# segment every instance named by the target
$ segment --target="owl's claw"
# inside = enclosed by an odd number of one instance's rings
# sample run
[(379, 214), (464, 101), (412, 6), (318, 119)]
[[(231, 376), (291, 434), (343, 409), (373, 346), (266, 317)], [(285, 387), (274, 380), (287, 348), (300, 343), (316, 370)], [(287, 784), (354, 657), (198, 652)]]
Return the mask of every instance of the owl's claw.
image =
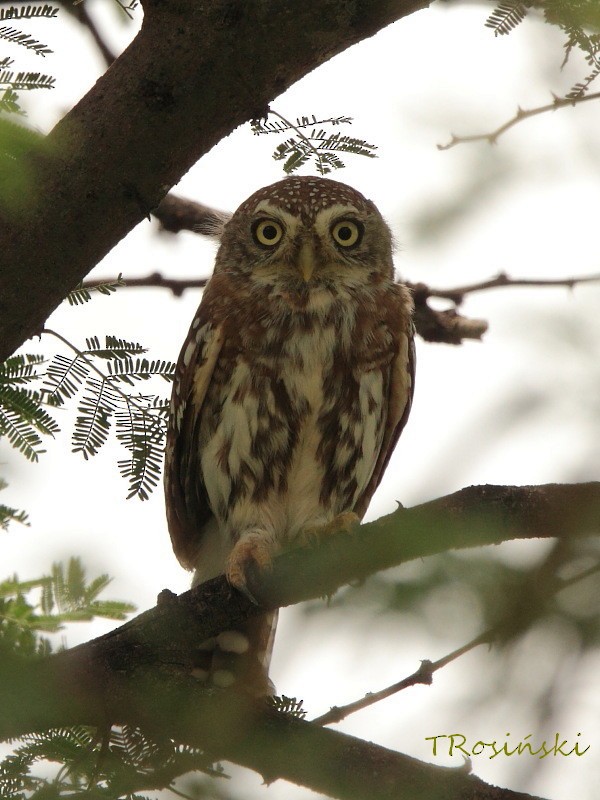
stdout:
[(248, 579), (252, 577), (252, 571), (263, 571), (271, 568), (273, 555), (273, 547), (262, 531), (245, 535), (239, 539), (228, 558), (225, 571), (225, 575), (230, 585), (237, 589), (255, 605), (260, 605), (248, 587)]
[(354, 527), (360, 523), (360, 518), (353, 512), (344, 512), (339, 514), (330, 521), (321, 525), (308, 526), (303, 529), (301, 535), (301, 542), (307, 546), (314, 546), (331, 535), (338, 533), (345, 532), (350, 533)]

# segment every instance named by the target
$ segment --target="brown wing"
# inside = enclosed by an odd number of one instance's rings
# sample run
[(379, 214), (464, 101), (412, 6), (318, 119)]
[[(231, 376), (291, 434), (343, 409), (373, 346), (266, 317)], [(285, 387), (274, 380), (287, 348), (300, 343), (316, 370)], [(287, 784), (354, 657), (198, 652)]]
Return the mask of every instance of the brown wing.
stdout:
[(208, 311), (201, 304), (182, 348), (178, 361), (173, 389), (171, 412), (167, 434), (164, 481), (167, 519), (173, 548), (178, 559), (184, 567), (192, 570), (195, 566), (204, 528), (212, 516), (201, 472), (198, 433), (204, 401), (224, 339), (222, 326), (211, 324)]
[(415, 368), (415, 351), (412, 333), (400, 332), (398, 339), (398, 351), (390, 366), (390, 379), (388, 393), (388, 410), (382, 444), (372, 476), (364, 491), (355, 504), (354, 512), (361, 518), (365, 513), (372, 497), (380, 482), (402, 431), (407, 421), (410, 412), (414, 390)]

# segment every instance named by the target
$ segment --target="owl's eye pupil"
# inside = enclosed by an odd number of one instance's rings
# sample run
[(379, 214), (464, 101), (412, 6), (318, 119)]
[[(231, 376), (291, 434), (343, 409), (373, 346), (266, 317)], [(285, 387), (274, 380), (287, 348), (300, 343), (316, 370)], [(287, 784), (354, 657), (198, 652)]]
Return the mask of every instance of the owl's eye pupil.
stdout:
[(348, 226), (344, 226), (339, 228), (337, 232), (340, 239), (344, 241), (348, 241), (353, 236), (353, 232)]
[(269, 240), (273, 240), (277, 238), (278, 234), (278, 230), (272, 225), (267, 225), (262, 228), (262, 234), (265, 239)]

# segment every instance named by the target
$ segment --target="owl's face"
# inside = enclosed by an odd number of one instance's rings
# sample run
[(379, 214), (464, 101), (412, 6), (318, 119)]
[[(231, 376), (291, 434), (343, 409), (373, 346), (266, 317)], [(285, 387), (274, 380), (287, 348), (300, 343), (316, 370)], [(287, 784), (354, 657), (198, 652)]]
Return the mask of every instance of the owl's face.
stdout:
[(359, 286), (393, 276), (391, 233), (374, 204), (357, 191), (342, 183), (315, 177), (290, 177), (261, 189), (244, 202), (226, 225), (216, 262), (215, 273), (224, 272), (243, 276), (253, 283), (304, 294), (312, 289)]

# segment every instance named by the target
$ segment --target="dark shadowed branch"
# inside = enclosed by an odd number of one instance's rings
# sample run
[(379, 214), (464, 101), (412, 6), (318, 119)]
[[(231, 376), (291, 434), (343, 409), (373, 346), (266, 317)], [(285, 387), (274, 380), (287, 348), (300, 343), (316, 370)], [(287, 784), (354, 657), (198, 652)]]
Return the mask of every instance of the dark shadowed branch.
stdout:
[[(195, 647), (203, 640), (261, 611), (221, 579), (217, 578), (177, 597), (164, 591), (157, 606), (102, 637), (46, 659), (26, 663), (11, 657), (0, 662), (0, 738), (12, 737), (31, 730), (74, 724), (132, 723), (182, 742), (207, 749), (215, 759), (225, 758), (260, 772), (268, 782), (281, 777), (338, 798), (390, 798), (412, 800), (525, 800), (529, 795), (489, 786), (460, 769), (442, 769), (282, 713), (239, 694), (204, 690), (190, 678)], [(339, 586), (398, 563), (455, 548), (472, 547), (516, 538), (559, 537), (565, 541), (600, 533), (600, 483), (520, 487), (494, 486), (471, 487), (411, 509), (400, 509), (349, 534), (336, 534), (316, 548), (291, 551), (277, 558), (273, 571), (251, 582), (252, 591), (267, 609), (333, 593)], [(440, 666), (464, 652), (464, 648), (440, 660)]]

